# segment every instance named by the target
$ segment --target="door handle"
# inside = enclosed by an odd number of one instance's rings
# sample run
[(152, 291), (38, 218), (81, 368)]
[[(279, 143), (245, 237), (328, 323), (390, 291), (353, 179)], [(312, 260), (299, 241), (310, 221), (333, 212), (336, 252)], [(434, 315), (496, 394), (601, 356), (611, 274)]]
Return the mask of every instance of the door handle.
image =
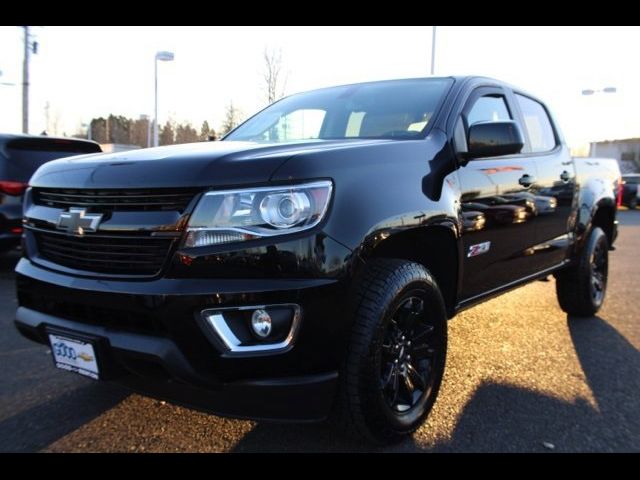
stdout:
[(567, 183), (570, 181), (571, 177), (568, 171), (564, 170), (560, 175), (560, 179), (565, 183)]
[(535, 177), (532, 176), (528, 174), (524, 174), (519, 180), (518, 183), (523, 186), (523, 187), (528, 188), (534, 183), (535, 183)]

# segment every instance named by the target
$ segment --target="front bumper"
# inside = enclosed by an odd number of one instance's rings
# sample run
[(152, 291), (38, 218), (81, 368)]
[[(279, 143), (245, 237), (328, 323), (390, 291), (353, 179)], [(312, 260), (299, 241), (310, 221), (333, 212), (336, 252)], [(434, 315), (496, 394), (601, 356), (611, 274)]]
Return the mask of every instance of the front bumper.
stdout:
[[(333, 279), (162, 279), (140, 282), (102, 280), (67, 276), (38, 267), (25, 258), (16, 267), (19, 308), (16, 314), (16, 326), (23, 335), (41, 343), (47, 343), (47, 328), (93, 338), (102, 344), (100, 360), (105, 377), (145, 394), (214, 413), (236, 417), (303, 421), (325, 419), (331, 408), (337, 384), (337, 371), (344, 352), (347, 326), (342, 317), (345, 287), (342, 281)], [(196, 320), (202, 309), (281, 303), (293, 303), (301, 306), (302, 318), (298, 335), (292, 348), (284, 353), (262, 357), (228, 358), (207, 338)]]

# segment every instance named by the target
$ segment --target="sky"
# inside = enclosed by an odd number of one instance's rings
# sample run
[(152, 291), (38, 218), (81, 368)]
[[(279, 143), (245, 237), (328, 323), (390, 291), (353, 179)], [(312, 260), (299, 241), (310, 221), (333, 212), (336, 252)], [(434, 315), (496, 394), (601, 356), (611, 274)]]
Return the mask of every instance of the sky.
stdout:
[[(167, 120), (190, 121), (198, 130), (205, 119), (218, 130), (223, 120), (225, 107), (231, 101), (248, 116), (266, 106), (263, 53), (266, 48), (281, 51), (287, 94), (338, 84), (395, 78), (425, 77), (430, 74), (433, 27), (80, 27), (45, 26), (31, 28), (39, 50), (31, 59), (30, 133), (39, 133), (47, 128), (47, 104), (50, 128), (56, 126), (60, 133), (73, 134), (92, 118), (112, 114), (137, 118), (154, 113), (154, 56), (161, 49), (175, 53), (175, 61), (158, 63), (159, 101), (159, 123)], [(435, 75), (485, 75), (512, 83), (540, 97), (550, 106), (570, 146), (579, 147), (590, 141), (640, 136), (640, 63), (635, 52), (640, 42), (640, 27), (471, 27), (437, 26), (436, 35)], [(0, 132), (21, 132), (21, 97), (23, 33), (19, 26), (0, 26), (0, 82), (17, 85), (0, 85)], [(618, 92), (581, 95), (583, 89), (599, 90), (614, 86)]]

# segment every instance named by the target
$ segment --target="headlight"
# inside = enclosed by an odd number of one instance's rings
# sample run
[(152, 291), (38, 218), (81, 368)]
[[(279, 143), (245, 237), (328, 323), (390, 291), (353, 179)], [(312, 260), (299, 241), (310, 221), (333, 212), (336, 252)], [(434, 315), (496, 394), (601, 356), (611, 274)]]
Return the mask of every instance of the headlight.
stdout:
[(293, 233), (309, 229), (317, 225), (325, 215), (332, 194), (332, 183), (328, 181), (320, 181), (312, 183), (290, 186), (218, 191), (211, 191), (204, 194), (192, 215), (187, 228), (186, 247), (195, 247), (243, 241), (264, 237)]

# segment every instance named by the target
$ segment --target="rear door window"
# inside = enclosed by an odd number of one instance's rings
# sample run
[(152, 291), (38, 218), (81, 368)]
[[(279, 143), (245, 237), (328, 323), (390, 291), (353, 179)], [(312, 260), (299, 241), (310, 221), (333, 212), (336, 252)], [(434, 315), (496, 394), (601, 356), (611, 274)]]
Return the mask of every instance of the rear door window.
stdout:
[(552, 125), (548, 115), (544, 107), (538, 102), (532, 99), (519, 94), (515, 95), (520, 107), (530, 142), (530, 147), (532, 152), (546, 152), (554, 149), (556, 145), (556, 141)]

